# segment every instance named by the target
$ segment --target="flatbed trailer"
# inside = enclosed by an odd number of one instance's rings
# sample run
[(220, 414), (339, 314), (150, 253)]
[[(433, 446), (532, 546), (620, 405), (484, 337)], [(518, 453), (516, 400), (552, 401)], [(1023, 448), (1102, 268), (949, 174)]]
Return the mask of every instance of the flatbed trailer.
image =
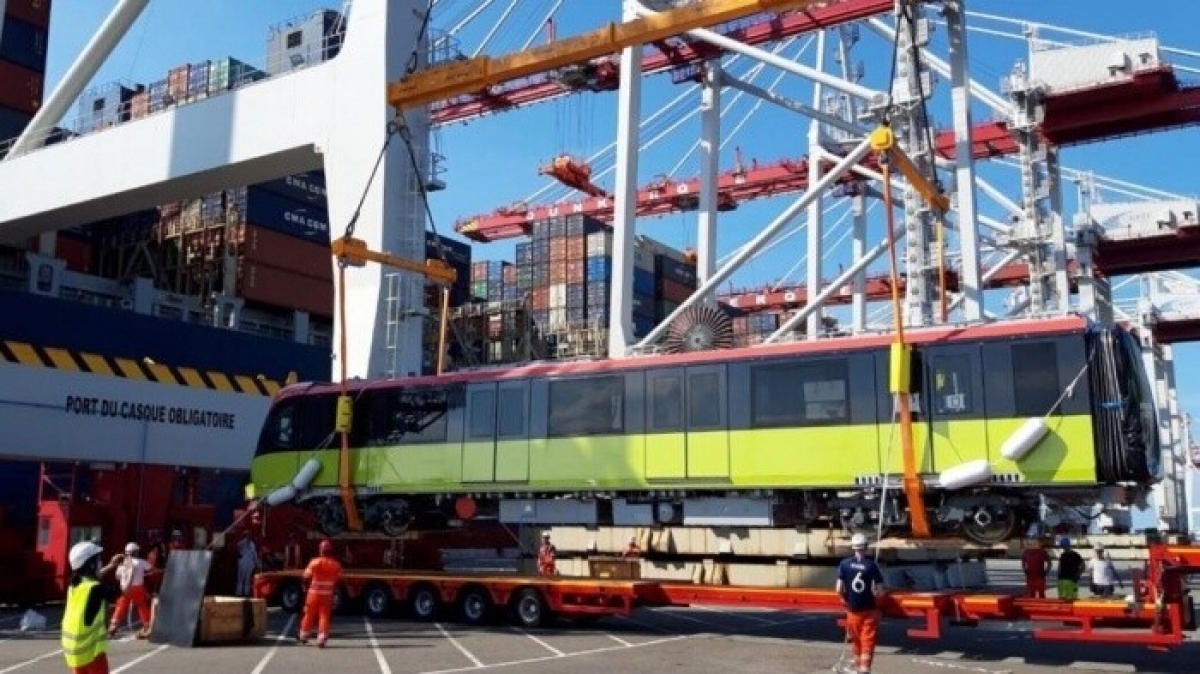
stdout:
[[(454, 608), (458, 618), (469, 624), (486, 624), (503, 608), (522, 627), (543, 626), (556, 617), (585, 622), (613, 615), (626, 616), (641, 607), (685, 607), (691, 605), (719, 605), (838, 615), (844, 610), (841, 598), (831, 589), (814, 589), (703, 585), (645, 580), (614, 580), (583, 577), (445, 573), (355, 569), (344, 571), (335, 601), (341, 611), (357, 600), (371, 617), (388, 616), (396, 606), (406, 605), (414, 620), (434, 620), (443, 609)], [(1066, 600), (1029, 598), (1011, 594), (945, 591), (933, 592), (891, 592), (882, 598), (880, 608), (885, 617), (914, 621), (907, 634), (913, 638), (938, 639), (945, 624), (971, 627), (986, 621), (1048, 623), (1056, 626), (1034, 629), (1034, 638), (1048, 640), (1133, 644), (1163, 649), (1183, 644), (1187, 631), (1196, 629), (1193, 605), (1185, 583), (1187, 575), (1200, 572), (1200, 546), (1150, 546), (1146, 567), (1136, 572), (1128, 598)], [(255, 596), (278, 601), (285, 611), (298, 612), (303, 606), (302, 570), (295, 569), (257, 574), (255, 581)]]

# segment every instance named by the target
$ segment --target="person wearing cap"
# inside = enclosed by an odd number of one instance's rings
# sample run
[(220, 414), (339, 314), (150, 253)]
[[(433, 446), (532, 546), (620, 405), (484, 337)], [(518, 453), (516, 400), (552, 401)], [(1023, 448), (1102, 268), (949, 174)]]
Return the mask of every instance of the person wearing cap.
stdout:
[(1123, 589), (1124, 585), (1119, 576), (1112, 560), (1106, 553), (1104, 547), (1097, 543), (1094, 547), (1094, 557), (1087, 562), (1087, 567), (1090, 573), (1091, 579), (1090, 591), (1093, 596), (1107, 597), (1114, 595), (1114, 585), (1118, 585)]
[(537, 565), (538, 575), (545, 576), (552, 576), (557, 575), (556, 560), (556, 549), (551, 540), (551, 535), (549, 531), (542, 532), (542, 543), (538, 551), (537, 560)]
[(1063, 551), (1060, 555), (1057, 575), (1058, 579), (1058, 598), (1073, 600), (1078, 598), (1078, 585), (1085, 567), (1084, 561), (1077, 551), (1072, 549), (1070, 539), (1064, 536), (1060, 539), (1059, 543)]
[(122, 593), (116, 604), (109, 626), (108, 637), (113, 637), (128, 615), (131, 604), (136, 608), (141, 625), (137, 638), (144, 638), (148, 636), (151, 623), (151, 610), (150, 599), (145, 584), (146, 575), (152, 570), (152, 566), (145, 560), (137, 558), (141, 548), (135, 543), (131, 542), (126, 545), (124, 558), (115, 571)]
[(302, 644), (307, 644), (309, 635), (317, 629), (317, 647), (324, 648), (327, 642), (335, 593), (342, 573), (342, 567), (335, 557), (334, 545), (331, 540), (325, 539), (319, 545), (319, 556), (310, 561), (303, 574), (303, 581), (306, 591), (306, 597), (298, 640)]
[(112, 573), (123, 560), (123, 554), (115, 555), (106, 566), (101, 566), (103, 549), (94, 542), (84, 541), (74, 545), (69, 552), (68, 560), (72, 571), (67, 592), (65, 608), (61, 624), (61, 647), (68, 667), (73, 674), (109, 674), (109, 667), (107, 658), (108, 636), (104, 619), (108, 604), (121, 596), (117, 588), (100, 582), (102, 578)]
[(854, 664), (860, 674), (869, 673), (872, 667), (880, 616), (877, 599), (884, 591), (884, 581), (881, 570), (873, 558), (866, 556), (867, 540), (864, 534), (854, 534), (851, 541), (852, 555), (839, 564), (835, 589), (842, 598), (847, 610), (845, 622)]

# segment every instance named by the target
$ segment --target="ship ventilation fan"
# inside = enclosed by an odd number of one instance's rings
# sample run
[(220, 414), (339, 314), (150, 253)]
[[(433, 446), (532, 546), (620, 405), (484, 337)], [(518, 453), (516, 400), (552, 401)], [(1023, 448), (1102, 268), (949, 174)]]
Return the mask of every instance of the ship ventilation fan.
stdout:
[(698, 305), (689, 308), (672, 323), (666, 343), (668, 353), (680, 353), (725, 349), (733, 347), (733, 334), (731, 321), (724, 311), (708, 305)]

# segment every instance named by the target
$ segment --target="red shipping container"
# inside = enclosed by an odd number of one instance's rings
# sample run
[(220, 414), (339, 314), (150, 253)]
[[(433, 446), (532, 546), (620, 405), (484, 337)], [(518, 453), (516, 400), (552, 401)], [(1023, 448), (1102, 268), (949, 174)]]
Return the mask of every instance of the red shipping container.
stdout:
[(58, 236), (55, 243), (55, 251), (56, 257), (66, 262), (66, 268), (72, 271), (83, 273), (91, 273), (92, 267), (92, 247), (90, 243), (67, 237)]
[(242, 255), (248, 260), (283, 270), (319, 279), (332, 284), (334, 262), (330, 248), (324, 245), (313, 243), (264, 228), (249, 224), (241, 226), (239, 233)]
[(515, 284), (517, 275), (517, 267), (512, 265), (504, 267), (502, 271), (502, 280), (505, 285)]
[(317, 316), (331, 317), (333, 313), (333, 284), (322, 280), (298, 274), (259, 263), (243, 259), (238, 269), (238, 285), (239, 295), (248, 301), (284, 308), (306, 311)]
[(553, 260), (564, 259), (566, 255), (566, 239), (551, 239), (549, 245), (550, 259)]
[(5, 14), (37, 27), (45, 29), (49, 27), (51, 6), (51, 0), (7, 0), (4, 10)]
[(566, 283), (583, 283), (586, 279), (586, 263), (582, 261), (568, 261), (566, 267)]
[(138, 119), (147, 116), (149, 112), (149, 92), (140, 92), (132, 97), (129, 104), (132, 119)]
[(544, 287), (532, 291), (532, 308), (536, 310), (547, 309), (549, 305), (549, 289)]
[(660, 298), (671, 302), (680, 303), (684, 302), (690, 295), (693, 290), (682, 284), (665, 278), (661, 283)]
[(566, 252), (566, 256), (568, 260), (580, 260), (586, 257), (586, 239), (577, 236), (567, 239)]
[(44, 75), (0, 59), (0, 82), (5, 83), (0, 88), (0, 106), (6, 107), (21, 113), (32, 115), (41, 107), (44, 82)]
[(167, 79), (168, 85), (168, 93), (177, 103), (185, 100), (187, 96), (189, 83), (190, 69), (192, 67), (188, 64), (169, 70)]
[(553, 284), (567, 283), (567, 269), (565, 265), (551, 265), (549, 272), (549, 282)]

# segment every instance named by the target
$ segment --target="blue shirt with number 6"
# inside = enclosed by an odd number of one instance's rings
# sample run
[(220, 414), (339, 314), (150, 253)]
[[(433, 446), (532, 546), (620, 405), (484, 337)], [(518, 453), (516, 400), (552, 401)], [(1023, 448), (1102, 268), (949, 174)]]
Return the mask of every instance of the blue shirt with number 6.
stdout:
[(866, 557), (860, 559), (856, 557), (849, 557), (840, 563), (838, 571), (838, 578), (841, 582), (842, 592), (849, 610), (856, 612), (873, 610), (877, 607), (875, 593), (877, 586), (882, 586), (883, 578), (880, 568), (872, 558)]

